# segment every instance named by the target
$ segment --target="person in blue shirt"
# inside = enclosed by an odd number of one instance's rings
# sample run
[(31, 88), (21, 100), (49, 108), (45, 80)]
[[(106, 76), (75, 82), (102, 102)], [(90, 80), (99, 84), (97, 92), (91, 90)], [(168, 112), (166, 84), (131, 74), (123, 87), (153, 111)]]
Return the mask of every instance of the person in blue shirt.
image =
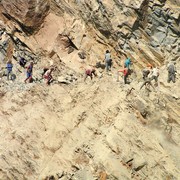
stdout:
[(7, 71), (7, 80), (9, 80), (9, 76), (11, 75), (12, 71), (13, 65), (11, 60), (10, 60), (6, 62), (8, 63), (6, 65)]
[(131, 59), (129, 58), (128, 57), (125, 61), (124, 66), (125, 64), (125, 67), (129, 69), (131, 64)]

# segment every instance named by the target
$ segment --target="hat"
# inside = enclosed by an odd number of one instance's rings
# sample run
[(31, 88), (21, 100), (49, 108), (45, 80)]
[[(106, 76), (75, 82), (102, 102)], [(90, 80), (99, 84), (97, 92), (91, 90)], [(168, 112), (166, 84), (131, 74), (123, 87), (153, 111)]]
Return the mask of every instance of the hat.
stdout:
[(153, 67), (152, 64), (148, 63), (150, 64), (147, 64), (147, 68), (148, 67), (152, 68)]

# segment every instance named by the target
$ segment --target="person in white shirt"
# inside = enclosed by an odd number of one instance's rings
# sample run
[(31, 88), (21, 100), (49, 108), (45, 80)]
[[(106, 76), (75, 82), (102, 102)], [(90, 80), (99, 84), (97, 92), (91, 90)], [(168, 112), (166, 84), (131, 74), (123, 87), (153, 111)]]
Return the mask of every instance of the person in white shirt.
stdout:
[(47, 81), (46, 82), (47, 85), (50, 85), (51, 80), (52, 82), (53, 77), (52, 76), (52, 72), (54, 69), (55, 68), (51, 68), (45, 72), (44, 77)]
[(153, 80), (155, 80), (155, 82), (158, 82), (159, 73), (159, 69), (156, 67), (154, 68), (153, 68), (150, 74), (150, 78), (151, 82)]

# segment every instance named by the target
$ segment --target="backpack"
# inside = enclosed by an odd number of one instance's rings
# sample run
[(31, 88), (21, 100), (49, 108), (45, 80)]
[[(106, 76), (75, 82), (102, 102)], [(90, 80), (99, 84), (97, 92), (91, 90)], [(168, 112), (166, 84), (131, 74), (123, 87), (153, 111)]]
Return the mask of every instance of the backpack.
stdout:
[(16, 75), (14, 74), (11, 75), (11, 80), (14, 81), (16, 79)]
[(142, 71), (143, 75), (143, 76), (147, 77), (149, 75), (150, 71), (150, 70), (145, 69)]

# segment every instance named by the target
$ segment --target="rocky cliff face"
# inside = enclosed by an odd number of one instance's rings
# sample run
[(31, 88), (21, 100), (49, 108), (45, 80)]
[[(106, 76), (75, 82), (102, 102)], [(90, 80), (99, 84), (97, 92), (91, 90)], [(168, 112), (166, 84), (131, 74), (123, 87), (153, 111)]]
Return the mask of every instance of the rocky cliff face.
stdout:
[(15, 1), (8, 0), (4, 0), (0, 3), (2, 3), (3, 9), (3, 14), (8, 18), (16, 22), (19, 26), (23, 28), (24, 32), (29, 33), (30, 33), (40, 27), (43, 22), (44, 19), (48, 13), (50, 6), (49, 1), (47, 0), (39, 0), (41, 1), (31, 0), (26, 1), (20, 0), (13, 0)]
[[(16, 0), (12, 1), (2, 0), (0, 10), (1, 15), (0, 28), (1, 39), (0, 60), (1, 73), (0, 92), (0, 117), (1, 121), (0, 132), (0, 179), (38, 179), (87, 180), (143, 179), (174, 180), (179, 178), (180, 160), (179, 156), (180, 114), (179, 88), (180, 56), (180, 2), (175, 0), (137, 0), (133, 1), (127, 0), (78, 0), (24, 1)], [(91, 81), (83, 82), (84, 67), (91, 65), (103, 64), (105, 49), (110, 49), (113, 59), (113, 66), (111, 74), (107, 75), (103, 69), (97, 67), (98, 77)], [(154, 89), (139, 89), (142, 83), (141, 71), (149, 63), (160, 68), (159, 85)], [(133, 64), (133, 73), (129, 79), (131, 83), (124, 86), (122, 80), (117, 83), (117, 70), (122, 67), (126, 57), (131, 57)], [(33, 75), (34, 83), (24, 84), (24, 69), (19, 66), (18, 62), (20, 57), (24, 57), (28, 62), (32, 61), (35, 63)], [(55, 80), (50, 87), (46, 86), (42, 79), (42, 67), (52, 65), (57, 65), (53, 75)], [(16, 82), (7, 81), (6, 77), (2, 77), (5, 65), (7, 59), (12, 59), (14, 65), (13, 70), (17, 77)], [(166, 65), (171, 61), (176, 63), (177, 72), (175, 84), (167, 84), (167, 74)]]

